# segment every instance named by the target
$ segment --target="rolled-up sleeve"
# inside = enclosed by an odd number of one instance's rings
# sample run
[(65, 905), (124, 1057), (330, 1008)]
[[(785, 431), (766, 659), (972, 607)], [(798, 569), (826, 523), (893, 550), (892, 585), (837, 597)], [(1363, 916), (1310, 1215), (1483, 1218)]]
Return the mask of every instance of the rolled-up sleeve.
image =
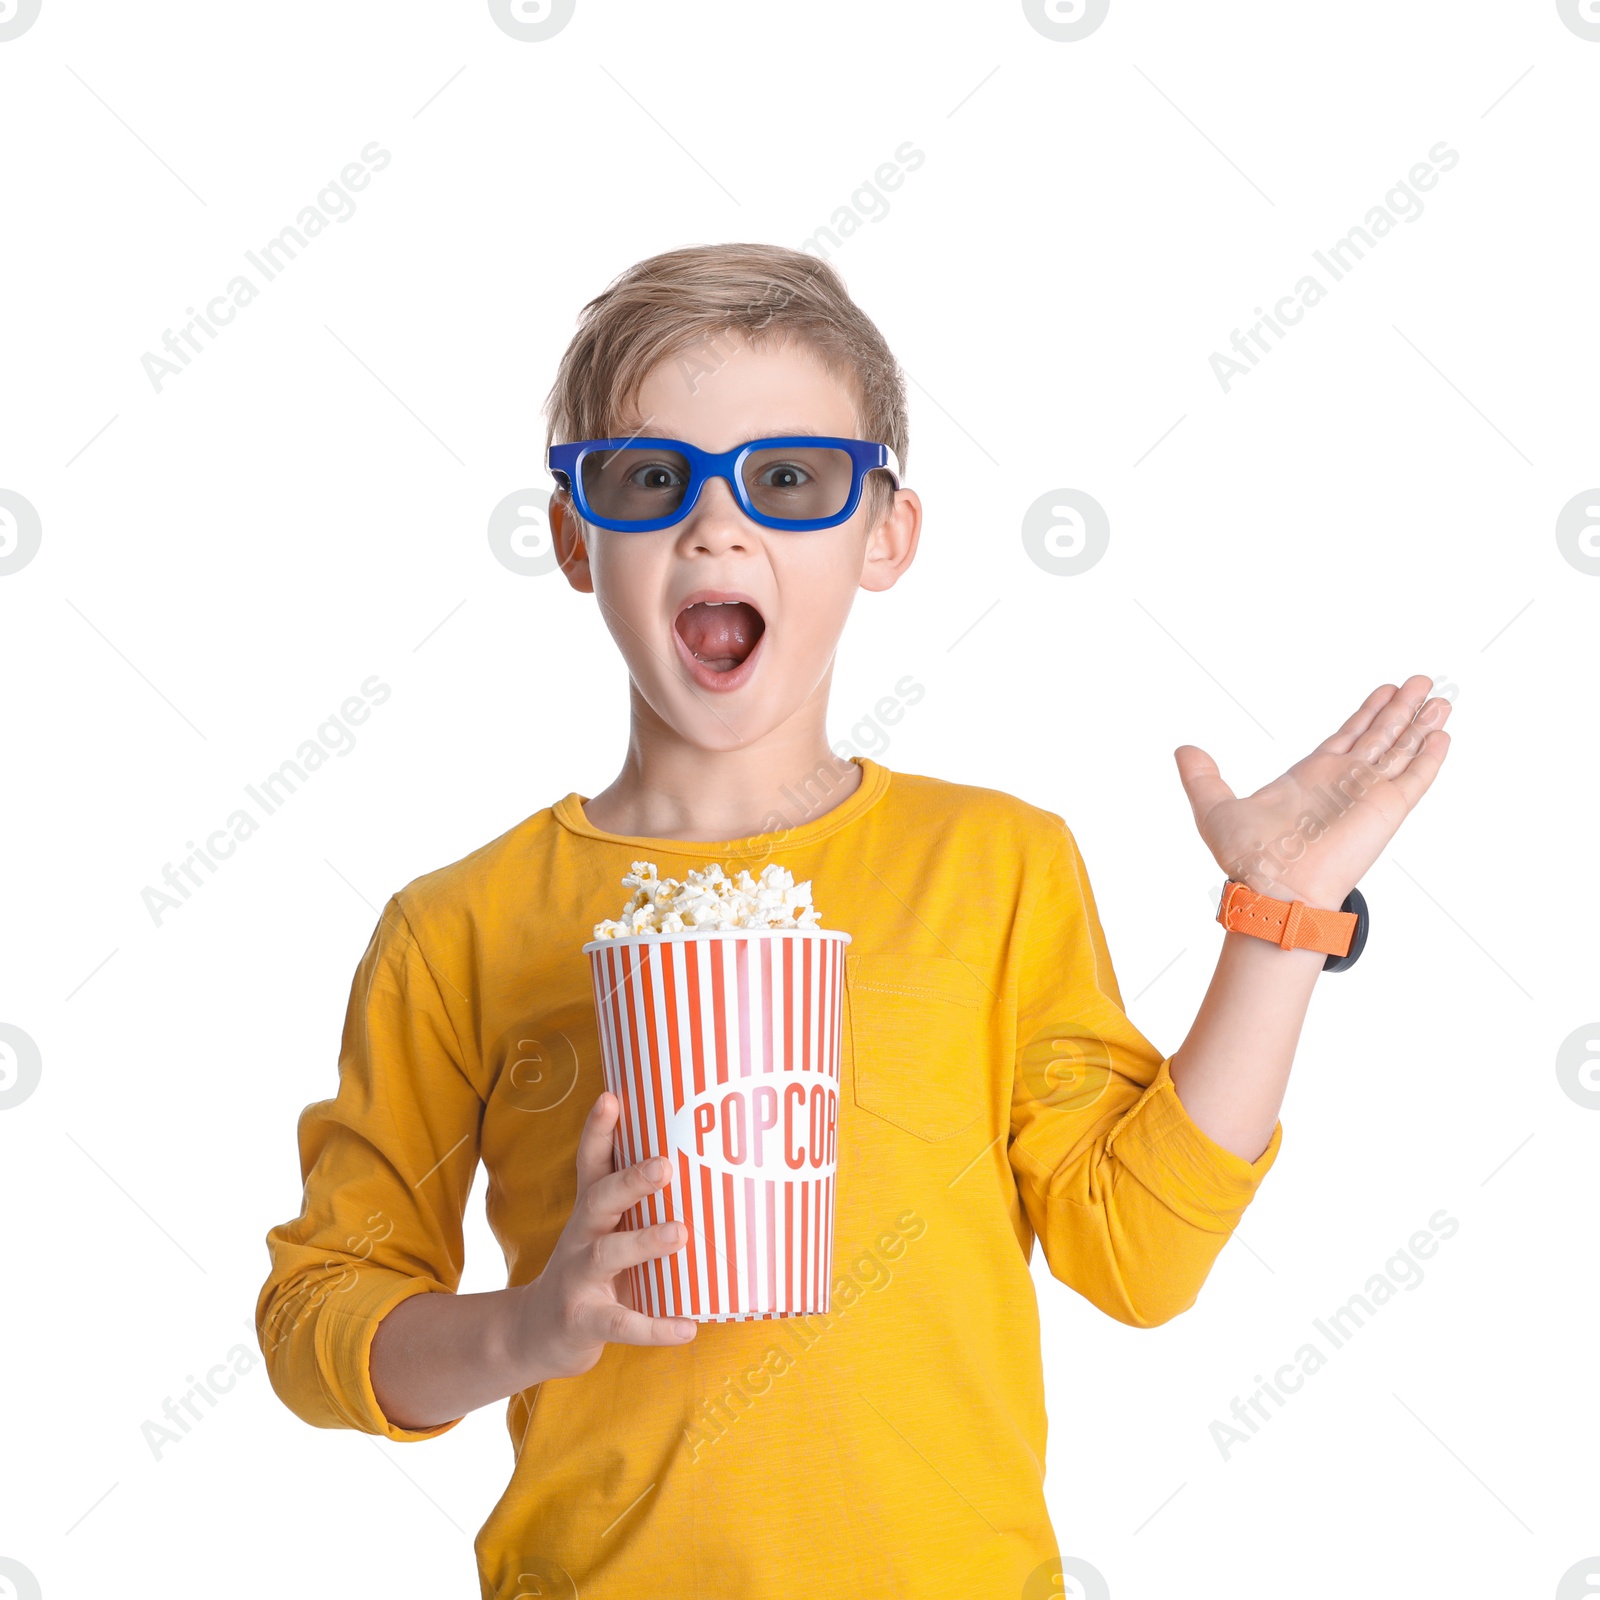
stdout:
[(1063, 821), (1060, 840), (1030, 883), (1020, 911), (1016, 1047), (1008, 1155), (1024, 1210), (1054, 1275), (1118, 1321), (1145, 1328), (1167, 1321), (1192, 1306), (1215, 1260), (1278, 1154), (1281, 1122), (1257, 1161), (1249, 1162), (1211, 1140), (1189, 1117), (1170, 1075), (1170, 1061), (1146, 1039), (1126, 1016), (1081, 852)]
[[(256, 1326), (273, 1388), (294, 1413), (315, 1426), (355, 1429), (402, 1441), (434, 1437), (456, 1424), (415, 1431), (396, 1427), (382, 1413), (370, 1379), (370, 1347), (378, 1324), (399, 1302), (415, 1293), (456, 1291), (464, 1265), (463, 1214), (479, 1156), (483, 1101), (471, 1078), (457, 1021), (444, 997), (455, 985), (430, 962), (396, 896), (386, 906), (353, 980), (342, 1039), (337, 1096), (305, 1107), (298, 1123), (303, 1202), (301, 1216), (268, 1231), (270, 1273), (257, 1301)], [(465, 996), (457, 994), (461, 1030), (470, 1011)]]

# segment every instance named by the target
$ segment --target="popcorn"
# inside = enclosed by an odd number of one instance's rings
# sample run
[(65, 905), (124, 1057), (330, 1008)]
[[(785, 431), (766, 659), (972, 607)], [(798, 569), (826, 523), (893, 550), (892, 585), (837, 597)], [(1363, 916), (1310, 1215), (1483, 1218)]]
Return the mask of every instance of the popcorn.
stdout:
[(710, 863), (702, 870), (689, 870), (686, 880), (659, 877), (654, 863), (636, 860), (620, 882), (633, 891), (618, 919), (601, 921), (594, 926), (595, 939), (679, 933), (701, 929), (818, 928), (818, 914), (811, 902), (811, 880), (795, 883), (790, 870), (769, 863), (756, 878), (745, 868), (730, 878), (718, 863)]

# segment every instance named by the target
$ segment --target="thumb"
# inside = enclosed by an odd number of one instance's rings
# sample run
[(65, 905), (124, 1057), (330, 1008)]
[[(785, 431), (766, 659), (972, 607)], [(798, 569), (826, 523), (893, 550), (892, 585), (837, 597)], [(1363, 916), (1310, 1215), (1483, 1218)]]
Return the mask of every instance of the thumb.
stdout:
[(1183, 745), (1173, 751), (1180, 778), (1190, 802), (1197, 824), (1203, 824), (1205, 818), (1216, 805), (1237, 798), (1220, 776), (1215, 761), (1204, 750), (1192, 745)]

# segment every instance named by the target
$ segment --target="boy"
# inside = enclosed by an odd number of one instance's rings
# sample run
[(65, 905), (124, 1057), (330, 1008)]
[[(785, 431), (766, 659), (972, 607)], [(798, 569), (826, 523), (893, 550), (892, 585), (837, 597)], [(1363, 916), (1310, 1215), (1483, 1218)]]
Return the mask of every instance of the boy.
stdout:
[[(1246, 897), (1229, 915), (1216, 975), (1181, 1050), (1166, 1058), (1126, 1017), (1081, 854), (1063, 819), (1010, 796), (832, 756), (824, 727), (833, 655), (857, 589), (889, 589), (913, 562), (922, 508), (900, 479), (907, 411), (895, 358), (828, 265), (771, 245), (676, 250), (638, 264), (588, 306), (549, 397), (550, 441), (603, 448), (555, 451), (551, 533), (569, 583), (596, 598), (632, 678), (630, 748), (616, 781), (594, 798), (570, 793), (456, 864), (416, 879), (387, 904), (351, 989), (336, 1099), (307, 1107), (300, 1125), (304, 1212), (273, 1231), (257, 1322), (275, 1390), (306, 1421), (414, 1441), (444, 1432), (469, 1410), (508, 1397), (515, 1473), (475, 1543), (483, 1594), (774, 1599), (796, 1593), (1016, 1599), (1057, 1557), (1043, 1492), (1046, 1423), (1031, 1252), (1037, 1236), (1053, 1274), (1123, 1323), (1149, 1328), (1186, 1310), (1279, 1150), (1278, 1110), (1315, 976), (1353, 931), (1338, 909), (1440, 767), (1448, 707), (1420, 676), (1380, 688), (1316, 751), (1254, 796), (1236, 800), (1203, 750), (1180, 746), (1176, 762), (1203, 838)], [(619, 1233), (622, 1212), (667, 1178), (650, 1163), (611, 1173), (615, 1098), (603, 1092), (585, 942), (640, 858), (679, 878), (710, 861), (757, 871), (771, 859), (811, 882), (824, 925), (849, 931), (832, 1310), (827, 1316), (709, 1324), (646, 1316), (627, 1303), (623, 1268), (679, 1249), (680, 1224)], [(509, 1287), (460, 1296), (463, 1208), (480, 1158)], [(716, 473), (668, 440), (713, 452), (787, 436)]]

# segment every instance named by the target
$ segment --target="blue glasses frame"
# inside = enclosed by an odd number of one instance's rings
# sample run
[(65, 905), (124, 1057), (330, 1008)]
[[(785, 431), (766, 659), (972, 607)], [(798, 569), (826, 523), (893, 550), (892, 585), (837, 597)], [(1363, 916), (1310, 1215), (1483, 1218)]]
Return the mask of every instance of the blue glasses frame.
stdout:
[[(715, 476), (727, 482), (743, 514), (762, 526), (785, 531), (817, 530), (836, 526), (853, 515), (859, 504), (866, 475), (873, 470), (887, 470), (898, 490), (901, 474), (898, 459), (891, 447), (875, 442), (818, 435), (788, 435), (754, 439), (721, 453), (705, 452), (687, 441), (645, 436), (593, 440), (552, 445), (547, 452), (547, 470), (573, 499), (580, 515), (589, 523), (614, 531), (652, 531), (676, 525), (692, 512), (707, 480)], [(742, 465), (753, 451), (772, 448), (811, 448), (834, 447), (850, 455), (853, 471), (851, 487), (845, 505), (837, 514), (818, 519), (788, 519), (771, 517), (754, 507), (742, 477)], [(669, 517), (623, 521), (596, 513), (583, 490), (582, 462), (589, 453), (626, 448), (663, 449), (680, 453), (689, 463), (690, 477), (681, 503)]]

